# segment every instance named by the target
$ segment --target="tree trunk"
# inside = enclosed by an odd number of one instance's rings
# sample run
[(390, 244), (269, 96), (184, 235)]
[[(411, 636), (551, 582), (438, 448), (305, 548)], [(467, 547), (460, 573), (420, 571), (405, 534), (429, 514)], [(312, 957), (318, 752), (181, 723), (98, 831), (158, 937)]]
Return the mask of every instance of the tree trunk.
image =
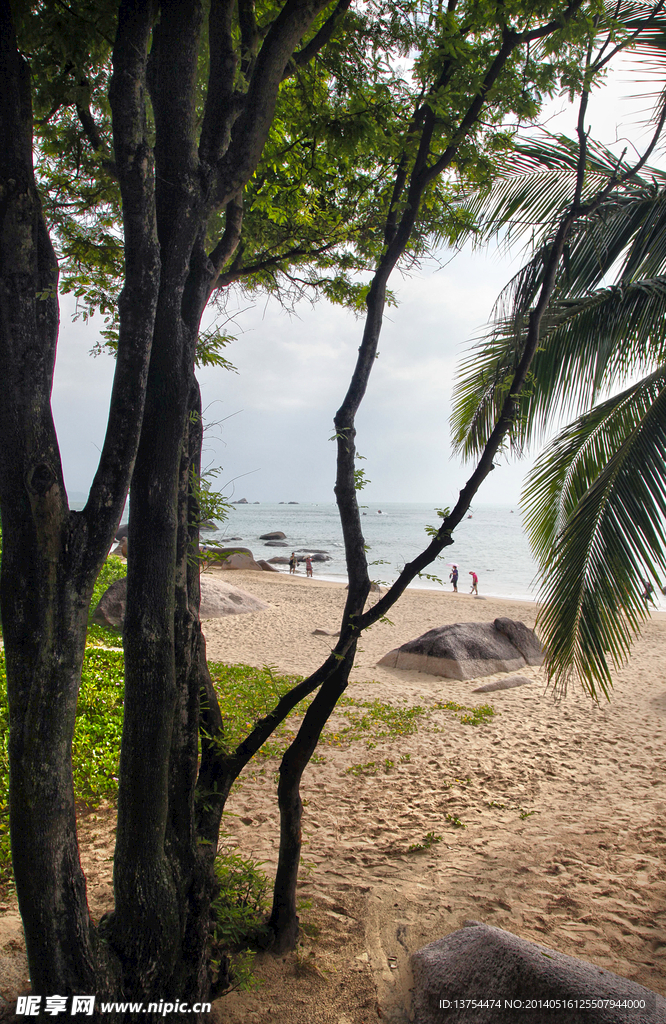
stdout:
[(279, 954), (293, 948), (297, 943), (299, 924), (296, 902), (296, 891), (301, 850), (302, 802), (300, 796), (300, 785), (303, 773), (318, 743), (323, 728), (348, 684), (348, 679), (354, 659), (356, 647), (355, 641), (347, 653), (323, 684), (306, 713), (297, 735), (282, 758), (278, 788), (278, 801), (280, 812), (280, 849), (274, 889), (273, 904), (269, 924), (274, 936), (273, 950)]

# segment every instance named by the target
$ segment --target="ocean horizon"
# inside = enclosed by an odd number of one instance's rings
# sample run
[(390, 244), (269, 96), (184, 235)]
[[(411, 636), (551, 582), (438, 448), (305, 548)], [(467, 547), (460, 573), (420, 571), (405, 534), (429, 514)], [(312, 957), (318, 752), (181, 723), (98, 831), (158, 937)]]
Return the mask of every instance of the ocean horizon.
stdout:
[[(454, 534), (454, 543), (410, 585), (417, 588), (453, 590), (449, 579), (452, 563), (457, 564), (460, 576), (458, 586), (459, 592), (469, 592), (471, 584), (470, 570), (479, 576), (479, 594), (533, 601), (536, 595), (536, 567), (522, 523), (518, 506), (474, 504)], [(234, 503), (227, 521), (213, 531), (202, 531), (202, 543), (223, 546), (234, 543), (250, 548), (256, 558), (288, 557), (292, 550), (327, 552), (331, 561), (313, 563), (314, 575), (319, 578), (347, 582), (342, 533), (336, 503), (280, 503)], [(371, 579), (379, 584), (390, 584), (396, 579), (404, 565), (415, 558), (430, 542), (425, 527), (440, 525), (434, 505), (426, 503), (388, 503), (361, 506), (363, 528)], [(260, 539), (262, 534), (281, 530), (286, 536), (283, 547), (268, 545)], [(298, 573), (305, 574), (302, 562)]]

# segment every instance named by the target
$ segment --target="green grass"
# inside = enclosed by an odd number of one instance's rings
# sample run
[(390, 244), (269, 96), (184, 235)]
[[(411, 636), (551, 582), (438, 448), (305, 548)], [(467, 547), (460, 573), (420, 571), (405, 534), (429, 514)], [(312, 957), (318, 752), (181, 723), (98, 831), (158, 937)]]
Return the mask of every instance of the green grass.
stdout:
[[(73, 770), (75, 798), (93, 806), (105, 798), (113, 798), (117, 792), (118, 780), (118, 767), (123, 711), (124, 679), (122, 652), (89, 648), (85, 654), (73, 745)], [(8, 792), (9, 788), (8, 733), (9, 721), (4, 650), (0, 650), (0, 887), (11, 878), (9, 838)]]
[[(224, 749), (231, 751), (252, 731), (256, 722), (274, 708), (281, 697), (300, 681), (303, 677), (279, 675), (269, 666), (259, 669), (245, 665), (228, 665), (210, 662), (209, 669), (224, 722)], [(295, 734), (288, 719), (301, 714), (309, 707), (314, 695), (310, 695), (302, 701), (286, 720), (281, 723), (255, 756), (266, 758), (281, 756), (289, 745)]]
[[(118, 766), (123, 714), (124, 680), (122, 649), (111, 650), (89, 645), (85, 654), (73, 747), (73, 765), (75, 797), (93, 807), (103, 799), (115, 799), (118, 783)], [(431, 706), (386, 703), (379, 700), (363, 700), (343, 695), (338, 704), (335, 723), (327, 726), (322, 735), (322, 744), (346, 746), (364, 739), (369, 748), (381, 740), (395, 740), (412, 734), (429, 719), (433, 712), (443, 710), (453, 713), (465, 724), (478, 725), (488, 721), (494, 713), (491, 706), (468, 707), (451, 702), (439, 702)], [(225, 749), (232, 750), (250, 733), (257, 721), (272, 709), (280, 698), (301, 679), (297, 676), (280, 675), (269, 667), (258, 669), (245, 665), (210, 663), (210, 669), (225, 724)], [(4, 653), (0, 650), (0, 885), (10, 879), (8, 823), (8, 718)], [(280, 757), (294, 738), (302, 716), (313, 699), (313, 694), (301, 702), (266, 742), (255, 757), (259, 760)], [(97, 585), (94, 601), (113, 580), (122, 577), (126, 568), (119, 559), (108, 559)], [(393, 770), (395, 763), (387, 759), (353, 766), (348, 770), (351, 775)], [(93, 645), (100, 642), (109, 647), (120, 642), (118, 633), (92, 626), (89, 635)], [(409, 755), (404, 755), (399, 761), (408, 763)], [(318, 763), (325, 759), (316, 754)]]
[(443, 837), (440, 835), (433, 832), (428, 832), (425, 836), (422, 842), (410, 844), (407, 852), (416, 853), (426, 852), (436, 844), (442, 841)]

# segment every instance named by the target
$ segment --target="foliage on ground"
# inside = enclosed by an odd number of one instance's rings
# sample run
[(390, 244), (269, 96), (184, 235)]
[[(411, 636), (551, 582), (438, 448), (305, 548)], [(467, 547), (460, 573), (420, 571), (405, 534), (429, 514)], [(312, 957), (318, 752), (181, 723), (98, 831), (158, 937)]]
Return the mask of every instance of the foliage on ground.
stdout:
[[(122, 652), (91, 648), (86, 651), (83, 667), (72, 753), (75, 798), (91, 806), (116, 795), (118, 783), (118, 767), (123, 713), (124, 669)], [(8, 737), (9, 719), (4, 651), (0, 651), (0, 888), (11, 878), (8, 805), (9, 779)]]
[(268, 906), (269, 879), (262, 869), (260, 862), (244, 858), (236, 851), (223, 846), (215, 862), (215, 870), (218, 889), (212, 904), (211, 963), (214, 972), (219, 973), (226, 958), (228, 958), (232, 989), (248, 989), (256, 986), (257, 982), (252, 973), (254, 953), (250, 947), (258, 943), (264, 945), (267, 935), (265, 917)]
[[(124, 692), (123, 652), (89, 645), (84, 661), (73, 745), (74, 788), (76, 799), (93, 807), (103, 799), (113, 799), (117, 793)], [(370, 749), (383, 740), (394, 740), (413, 734), (438, 711), (452, 712), (464, 724), (478, 725), (488, 721), (494, 713), (490, 705), (470, 707), (452, 702), (437, 702), (429, 706), (387, 703), (377, 699), (361, 699), (343, 695), (338, 704), (335, 720), (327, 725), (322, 737), (322, 745), (344, 747), (363, 740)], [(232, 750), (251, 731), (257, 721), (273, 708), (281, 696), (301, 680), (298, 676), (280, 675), (270, 667), (259, 669), (250, 666), (210, 663), (210, 669), (225, 723), (225, 746)], [(11, 878), (8, 811), (8, 715), (4, 653), (0, 650), (0, 886)], [(312, 695), (301, 702), (266, 742), (255, 757), (258, 761), (282, 756), (294, 737), (302, 716), (312, 700)], [(116, 578), (122, 578), (126, 566), (119, 559), (109, 558), (95, 590), (100, 593)], [(352, 767), (351, 774), (362, 774), (392, 770), (393, 762), (385, 760)], [(98, 627), (92, 628), (102, 632), (118, 643), (118, 635)], [(319, 753), (312, 760), (321, 762), (326, 759)], [(112, 646), (104, 636), (105, 647)]]

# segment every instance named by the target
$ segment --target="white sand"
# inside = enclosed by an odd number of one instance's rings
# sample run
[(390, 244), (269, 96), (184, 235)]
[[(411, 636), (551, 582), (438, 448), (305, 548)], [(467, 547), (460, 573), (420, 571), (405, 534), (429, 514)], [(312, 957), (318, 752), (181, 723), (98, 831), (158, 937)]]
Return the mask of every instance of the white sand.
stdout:
[[(277, 1021), (281, 1024), (357, 1024), (408, 1020), (409, 953), (475, 918), (622, 974), (666, 995), (666, 616), (654, 613), (627, 666), (617, 673), (612, 701), (598, 706), (577, 689), (555, 703), (535, 669), (523, 669), (535, 684), (488, 694), (471, 694), (478, 682), (457, 682), (375, 665), (388, 650), (448, 621), (490, 620), (502, 614), (534, 625), (535, 605), (410, 589), (390, 614), (393, 624), (380, 623), (363, 637), (348, 695), (410, 706), (450, 699), (465, 705), (490, 703), (497, 713), (487, 725), (465, 725), (451, 712), (435, 711), (415, 733), (368, 748), (362, 739), (346, 746), (322, 745), (323, 763), (309, 765), (302, 784), (305, 806), (301, 894), (312, 903), (300, 916), (321, 929), (318, 938), (304, 940), (298, 952), (280, 960), (262, 953), (256, 961), (264, 986), (254, 993), (233, 993), (220, 1001), (216, 1018), (230, 1024)], [(345, 596), (343, 585), (263, 572), (223, 572), (224, 578), (269, 603), (269, 610), (205, 622), (209, 658), (307, 674), (322, 662), (334, 640), (311, 635), (314, 628), (337, 630)], [(275, 778), (277, 760), (248, 766), (240, 787), (232, 791), (224, 824), (244, 853), (265, 861), (269, 874), (276, 862), (279, 831)], [(110, 908), (113, 812), (105, 808), (81, 818), (80, 839), (93, 917)], [(0, 908), (0, 958), (17, 947), (20, 924), (14, 905)], [(408, 852), (429, 833), (443, 837), (425, 853)], [(376, 774), (349, 774), (345, 769), (372, 761), (380, 768)]]
[[(488, 680), (460, 682), (375, 665), (385, 652), (437, 625), (455, 621), (491, 620), (501, 614), (535, 625), (535, 605), (410, 589), (390, 614), (393, 624), (380, 623), (363, 637), (348, 695), (416, 706), (449, 699), (465, 705), (491, 703), (497, 714), (487, 725), (464, 725), (454, 714), (438, 711), (414, 734), (367, 749), (364, 741), (320, 748), (327, 762), (309, 766), (303, 781), (305, 843), (301, 890), (326, 914), (326, 899), (338, 908), (327, 915), (354, 952), (340, 961), (368, 971), (385, 1015), (406, 1009), (410, 984), (409, 953), (474, 918), (509, 930), (523, 937), (588, 960), (666, 995), (666, 616), (654, 613), (627, 666), (617, 673), (611, 702), (597, 706), (577, 688), (556, 703), (536, 669), (520, 670), (534, 678), (534, 685), (488, 694), (472, 695), (473, 688)], [(320, 664), (334, 640), (311, 635), (314, 628), (336, 630), (346, 594), (342, 585), (284, 575), (236, 572), (224, 576), (271, 605), (268, 611), (206, 622), (209, 658), (307, 674)], [(279, 825), (272, 772), (247, 781), (229, 800), (227, 826), (244, 851), (275, 865)], [(343, 1021), (335, 1007), (321, 1002), (321, 992), (299, 1011), (292, 990), (266, 961), (267, 987), (262, 994), (235, 994), (224, 1001), (227, 1020)], [(356, 1006), (351, 998), (343, 1015), (352, 1024), (378, 1019), (367, 1007)], [(431, 831), (443, 839), (424, 853), (407, 852)], [(348, 774), (344, 769), (373, 760), (382, 767), (377, 774)], [(321, 942), (312, 944), (312, 955), (332, 964)], [(466, 828), (454, 827), (448, 815), (459, 818)], [(267, 1002), (275, 1008), (264, 1019)], [(387, 757), (395, 766), (383, 771)]]

